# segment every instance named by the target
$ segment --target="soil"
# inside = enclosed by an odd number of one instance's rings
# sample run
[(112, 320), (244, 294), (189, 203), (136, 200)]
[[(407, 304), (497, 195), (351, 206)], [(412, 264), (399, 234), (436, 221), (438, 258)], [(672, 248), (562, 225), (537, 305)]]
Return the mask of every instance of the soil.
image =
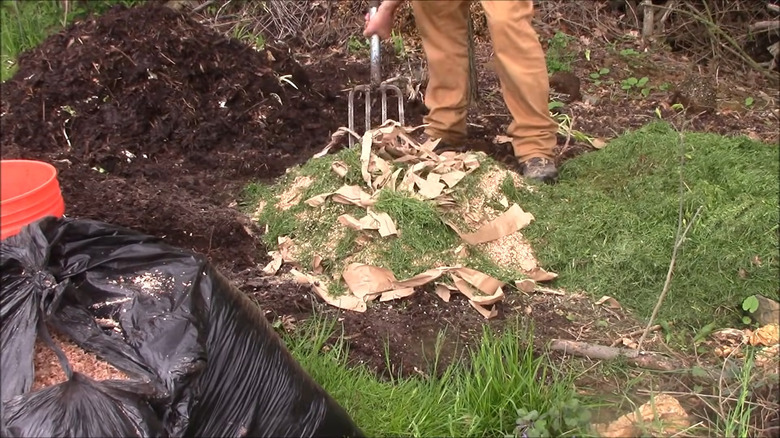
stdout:
[[(409, 374), (430, 372), (438, 331), (446, 329), (441, 366), (457, 358), (464, 345), (473, 345), (486, 321), (458, 296), (446, 304), (429, 291), (420, 290), (411, 299), (371, 306), (366, 313), (342, 313), (325, 305), (306, 287), (262, 275), (261, 268), (270, 259), (260, 239), (263, 224), (253, 224), (239, 209), (242, 189), (249, 181), (272, 181), (288, 168), (306, 161), (329, 142), (331, 134), (348, 123), (346, 89), (369, 79), (367, 63), (334, 49), (299, 57), (278, 45), (256, 50), (205, 27), (191, 17), (153, 3), (128, 9), (119, 6), (100, 16), (76, 23), (20, 57), (17, 75), (2, 85), (2, 159), (25, 158), (49, 161), (58, 168), (68, 216), (101, 220), (155, 235), (176, 246), (205, 254), (234, 284), (258, 302), (272, 321), (285, 321), (289, 327), (317, 312), (336, 316), (343, 325), (352, 363), (363, 363), (380, 373)], [(532, 324), (540, 347), (548, 339), (614, 340), (641, 327), (625, 313), (590, 304), (581, 296), (511, 294), (500, 306), (500, 316), (489, 323), (499, 331), (509, 320)], [(489, 66), (490, 47), (480, 45), (478, 49), (481, 97), (469, 118), (472, 149), (486, 151), (500, 161), (512, 162), (508, 149), (492, 144), (510, 121), (500, 99), (496, 75)], [(597, 135), (612, 136), (611, 124), (620, 119), (621, 130), (640, 126), (655, 114), (652, 102), (636, 105), (626, 97), (615, 106), (571, 107), (580, 120), (575, 128)], [(712, 115), (702, 127), (753, 129), (755, 118), (737, 117), (732, 124), (728, 115)], [(560, 138), (558, 162), (592, 149), (588, 146)], [(406, 125), (421, 124), (425, 108), (419, 101), (406, 104)], [(401, 69), (389, 58), (387, 76)], [(385, 359), (386, 345), (390, 353), (390, 370)], [(296, 88), (280, 79), (289, 75)]]

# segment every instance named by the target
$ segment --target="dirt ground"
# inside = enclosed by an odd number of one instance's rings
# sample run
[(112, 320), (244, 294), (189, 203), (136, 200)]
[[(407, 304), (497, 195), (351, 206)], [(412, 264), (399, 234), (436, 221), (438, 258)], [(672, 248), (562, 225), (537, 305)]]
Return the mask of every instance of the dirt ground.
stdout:
[[(97, 219), (163, 237), (172, 244), (204, 254), (243, 291), (255, 298), (271, 320), (293, 325), (318, 310), (338, 317), (344, 328), (352, 362), (366, 364), (377, 371), (410, 374), (428, 371), (438, 331), (448, 329), (443, 347), (445, 363), (480, 333), (484, 319), (462, 299), (444, 303), (425, 290), (409, 299), (373, 307), (363, 314), (343, 313), (323, 305), (306, 287), (263, 276), (260, 270), (269, 259), (259, 238), (263, 228), (251, 223), (237, 208), (242, 188), (250, 181), (272, 181), (289, 167), (306, 161), (329, 142), (331, 134), (347, 123), (346, 88), (368, 81), (368, 65), (344, 53), (329, 51), (294, 60), (286, 49), (255, 50), (211, 31), (189, 17), (160, 6), (149, 5), (130, 9), (116, 8), (98, 18), (81, 22), (49, 38), (43, 45), (19, 58), (19, 72), (2, 87), (2, 159), (27, 158), (52, 161), (59, 171), (68, 216)], [(523, 295), (517, 292), (500, 305), (500, 316), (490, 323), (499, 330), (507, 321), (532, 320), (537, 339), (613, 340), (641, 327), (621, 312), (589, 304), (583, 298), (552, 295)], [(496, 90), (497, 78), (489, 65), (490, 48), (482, 45), (478, 49), (481, 97), (470, 117), (472, 148), (489, 152), (500, 160), (509, 160), (508, 150), (493, 145), (492, 139), (510, 123)], [(616, 129), (639, 127), (653, 117), (656, 100), (645, 100), (640, 105), (625, 97), (606, 107), (569, 106), (581, 121), (574, 127), (593, 135), (614, 136)], [(697, 127), (725, 133), (756, 131), (768, 139), (773, 131), (759, 128), (755, 116), (728, 113), (702, 118)], [(560, 139), (559, 162), (590, 149), (586, 146)], [(407, 125), (421, 124), (425, 107), (418, 102), (407, 104)], [(386, 369), (385, 342), (389, 346), (391, 369)], [(279, 78), (288, 74), (298, 90)]]

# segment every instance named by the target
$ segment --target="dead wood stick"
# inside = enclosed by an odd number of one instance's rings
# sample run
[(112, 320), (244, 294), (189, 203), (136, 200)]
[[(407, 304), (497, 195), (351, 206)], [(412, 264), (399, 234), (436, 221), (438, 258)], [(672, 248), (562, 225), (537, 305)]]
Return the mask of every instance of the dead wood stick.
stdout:
[(575, 356), (584, 357), (597, 360), (612, 360), (620, 358), (626, 359), (629, 364), (637, 367), (661, 371), (672, 371), (684, 368), (684, 365), (675, 360), (649, 352), (641, 352), (637, 350), (632, 350), (612, 347), (582, 342), (556, 339), (552, 341), (550, 348), (554, 351), (562, 351)]
[[(626, 338), (642, 334), (645, 330), (646, 329), (639, 329), (629, 333), (622, 337)], [(648, 329), (649, 332), (654, 332), (661, 329), (663, 327), (662, 326), (658, 324), (653, 326)], [(614, 347), (618, 345), (622, 340), (623, 339), (618, 339), (611, 344), (611, 347)]]
[(556, 295), (560, 296), (564, 296), (567, 295), (563, 292), (543, 287), (538, 286), (535, 288), (535, 292), (539, 292), (545, 294)]
[[(688, 232), (696, 220), (704, 206), (699, 207), (684, 230), (680, 233), (682, 222), (682, 198), (681, 196), (680, 211), (680, 218), (678, 224), (678, 236), (674, 245), (671, 259), (665, 282), (661, 293), (655, 307), (654, 308), (645, 330), (638, 342), (638, 349), (641, 349), (644, 340), (649, 332), (652, 325), (669, 290), (679, 248), (681, 247)], [(682, 180), (682, 173), (681, 175), (681, 182)]]
[(775, 31), (780, 29), (780, 20), (773, 20), (769, 21), (761, 21), (751, 24), (749, 29), (752, 31)]
[(780, 13), (780, 5), (777, 5), (770, 3), (768, 5), (767, 3), (767, 8), (771, 11), (775, 12)]

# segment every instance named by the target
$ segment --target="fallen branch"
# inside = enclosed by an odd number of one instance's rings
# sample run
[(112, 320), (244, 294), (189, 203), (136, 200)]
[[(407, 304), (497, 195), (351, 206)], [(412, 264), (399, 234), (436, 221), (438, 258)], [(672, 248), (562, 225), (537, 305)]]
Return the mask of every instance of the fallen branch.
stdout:
[(672, 371), (686, 368), (682, 363), (673, 359), (653, 353), (621, 348), (612, 347), (582, 342), (556, 339), (552, 341), (550, 348), (554, 351), (559, 351), (576, 356), (597, 360), (614, 360), (620, 358), (625, 359), (630, 365), (642, 368), (660, 371)]
[(757, 22), (749, 26), (751, 32), (764, 31), (777, 31), (780, 27), (780, 20), (773, 20), (771, 21), (763, 21)]

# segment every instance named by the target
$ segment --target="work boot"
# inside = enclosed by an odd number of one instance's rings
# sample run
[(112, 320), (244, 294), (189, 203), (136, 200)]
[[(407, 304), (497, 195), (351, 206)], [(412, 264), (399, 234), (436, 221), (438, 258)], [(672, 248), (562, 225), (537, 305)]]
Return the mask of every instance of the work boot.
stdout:
[(555, 164), (552, 160), (545, 158), (540, 158), (536, 157), (530, 159), (525, 162), (520, 163), (521, 175), (525, 178), (535, 181), (549, 184), (557, 182), (558, 175), (558, 171)]

